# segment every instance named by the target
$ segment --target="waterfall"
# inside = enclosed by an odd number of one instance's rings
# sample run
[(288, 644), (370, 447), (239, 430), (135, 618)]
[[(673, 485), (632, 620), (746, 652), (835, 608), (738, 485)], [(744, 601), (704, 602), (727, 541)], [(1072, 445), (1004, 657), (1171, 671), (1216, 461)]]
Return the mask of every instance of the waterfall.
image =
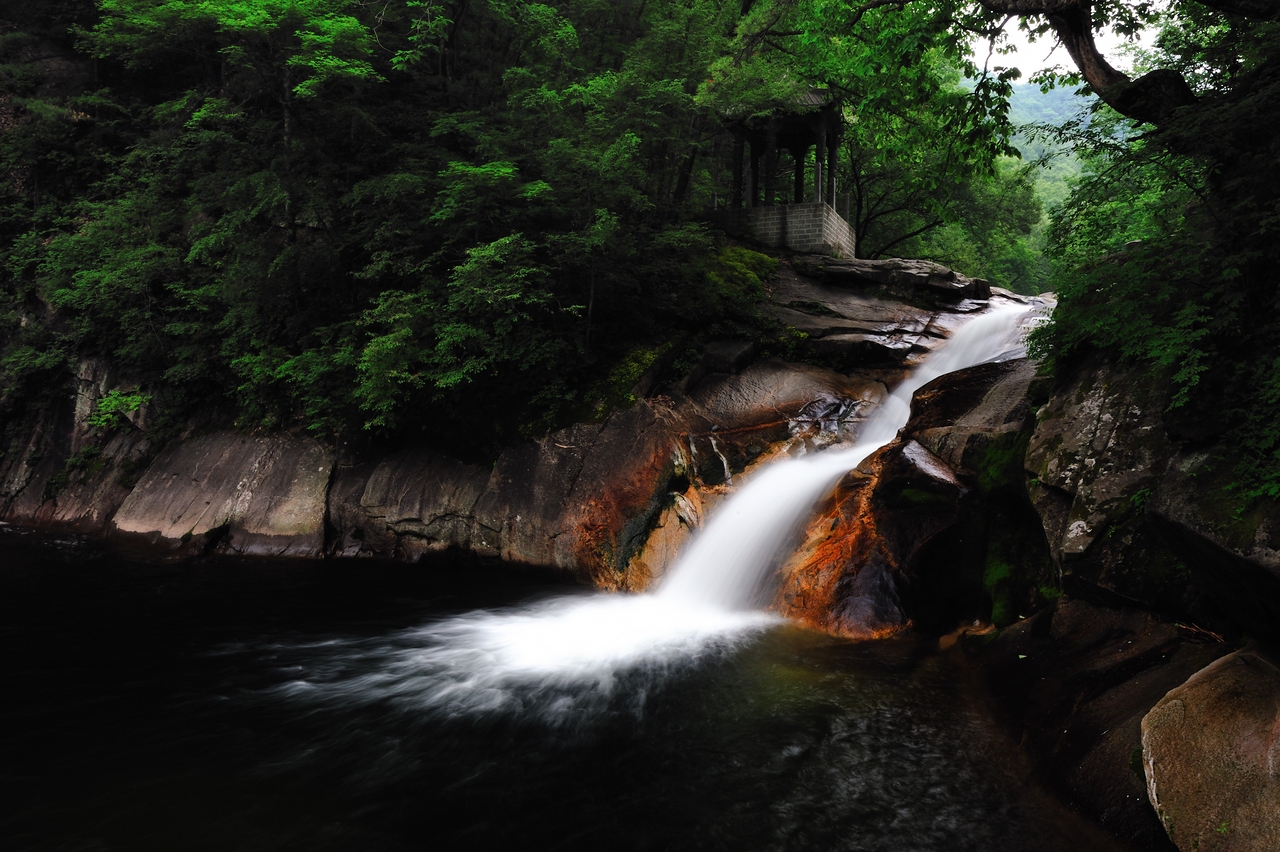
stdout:
[(756, 474), (727, 500), (687, 547), (657, 593), (663, 599), (708, 604), (734, 610), (749, 608), (755, 603), (781, 549), (792, 540), (820, 498), (833, 487), (836, 480), (893, 439), (909, 419), (911, 398), (918, 389), (943, 374), (1000, 358), (1023, 354), (1020, 341), (1022, 323), (1030, 312), (1025, 305), (1002, 305), (962, 326), (946, 344), (892, 392), (863, 425), (857, 444), (850, 448), (833, 450), (774, 464)]
[(752, 607), (778, 560), (822, 495), (846, 472), (893, 438), (907, 421), (911, 397), (917, 389), (941, 374), (987, 361), (1021, 354), (1020, 325), (1033, 311), (1024, 305), (996, 306), (966, 324), (887, 398), (864, 425), (857, 445), (772, 464), (757, 472), (720, 506), (704, 529), (698, 532), (656, 593), (637, 595), (574, 595), (507, 610), (482, 610), (412, 628), (373, 641), (328, 643), (307, 653), (321, 656), (316, 667), (279, 688), (280, 693), (303, 702), (368, 703), (453, 717), (515, 712), (550, 725), (575, 724), (625, 703), (636, 713), (667, 668), (726, 652), (782, 620)]

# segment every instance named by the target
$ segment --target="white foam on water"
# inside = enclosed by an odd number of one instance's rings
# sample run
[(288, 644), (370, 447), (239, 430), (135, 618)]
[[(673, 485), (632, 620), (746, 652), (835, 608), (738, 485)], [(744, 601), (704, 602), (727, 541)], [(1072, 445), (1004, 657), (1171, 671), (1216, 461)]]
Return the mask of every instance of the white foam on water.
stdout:
[[(293, 670), (297, 677), (272, 692), (293, 699), (324, 704), (387, 704), (406, 712), (429, 711), (449, 717), (518, 712), (527, 719), (554, 725), (571, 722), (621, 702), (624, 710), (641, 712), (644, 694), (665, 671), (724, 653), (781, 621), (777, 616), (762, 612), (733, 612), (720, 607), (661, 600), (655, 595), (611, 596), (603, 594), (565, 597), (513, 609), (475, 611), (373, 639), (330, 641), (272, 651), (285, 662), (296, 654), (303, 662)], [(618, 695), (624, 678), (630, 695)]]
[(735, 492), (687, 547), (657, 593), (660, 598), (673, 601), (695, 601), (739, 610), (756, 604), (769, 574), (776, 566), (780, 549), (792, 540), (817, 503), (839, 478), (893, 439), (909, 419), (911, 399), (916, 390), (944, 374), (989, 361), (1023, 355), (1022, 328), (1031, 311), (1023, 304), (1001, 305), (963, 325), (946, 344), (890, 394), (864, 424), (856, 445), (777, 463), (755, 475), (747, 484)]
[[(276, 691), (300, 700), (391, 704), (407, 711), (436, 711), (452, 716), (517, 711), (526, 717), (557, 724), (610, 704), (621, 681), (651, 683), (652, 675), (730, 650), (781, 621), (777, 616), (752, 609), (780, 557), (816, 504), (838, 478), (895, 437), (908, 418), (911, 395), (941, 374), (987, 361), (1021, 355), (1021, 327), (1032, 312), (1026, 305), (1001, 305), (967, 323), (868, 418), (857, 445), (780, 462), (758, 472), (719, 507), (654, 593), (627, 596), (579, 595), (512, 609), (471, 612), (373, 640), (340, 640), (299, 649), (305, 662), (294, 669), (299, 675)], [(642, 704), (645, 688), (632, 689)]]

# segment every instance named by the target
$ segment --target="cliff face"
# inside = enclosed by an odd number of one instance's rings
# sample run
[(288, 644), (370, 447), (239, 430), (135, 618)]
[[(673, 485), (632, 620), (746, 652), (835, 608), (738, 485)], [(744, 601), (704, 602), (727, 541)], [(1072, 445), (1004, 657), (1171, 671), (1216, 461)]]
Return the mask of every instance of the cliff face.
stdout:
[[(220, 553), (305, 557), (369, 555), (413, 560), (429, 550), (456, 548), (562, 571), (603, 589), (642, 590), (666, 570), (684, 537), (745, 469), (766, 459), (848, 437), (891, 382), (987, 302), (968, 298), (986, 286), (930, 269), (917, 270), (921, 288), (931, 293), (921, 306), (801, 277), (786, 268), (767, 309), (797, 329), (801, 354), (841, 364), (843, 371), (755, 357), (750, 341), (721, 340), (708, 345), (694, 373), (598, 423), (580, 424), (503, 452), (492, 467), (461, 463), (422, 446), (358, 456), (297, 435), (250, 436), (191, 427), (187, 436), (158, 447), (150, 435), (145, 408), (107, 430), (90, 425), (97, 401), (119, 384), (101, 363), (85, 361), (73, 399), (6, 427), (0, 467), (0, 519), (14, 524), (131, 540), (175, 554)], [(895, 270), (900, 286), (911, 292), (911, 270)]]
[[(1137, 849), (1266, 849), (1277, 831), (1280, 797), (1274, 784), (1278, 710), (1274, 660), (1269, 654), (1280, 630), (1280, 595), (1273, 537), (1277, 506), (1264, 500), (1237, 514), (1228, 486), (1235, 466), (1232, 448), (1180, 433), (1166, 423), (1167, 387), (1142, 371), (1097, 361), (1086, 365), (1045, 398), (1030, 384), (1030, 416), (1020, 428), (1023, 506), (1034, 509), (1034, 527), (1042, 530), (1047, 572), (1067, 594), (1046, 606), (1022, 599), (1035, 614), (982, 641), (967, 641), (1043, 772), (1072, 802)], [(929, 435), (927, 393), (910, 430)], [(957, 432), (970, 414), (946, 412)], [(1220, 661), (1249, 636), (1259, 642)], [(1035, 561), (1024, 556), (1021, 571), (1027, 581)], [(967, 383), (957, 375), (939, 380), (939, 386)], [(929, 448), (955, 463), (936, 442)]]

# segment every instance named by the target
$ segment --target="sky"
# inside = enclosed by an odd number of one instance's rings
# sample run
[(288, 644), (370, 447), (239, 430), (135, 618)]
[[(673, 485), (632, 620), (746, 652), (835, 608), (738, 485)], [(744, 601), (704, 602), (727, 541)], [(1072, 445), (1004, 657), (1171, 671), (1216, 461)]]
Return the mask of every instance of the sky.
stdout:
[[(1010, 22), (1006, 29), (1012, 43), (1018, 48), (1016, 53), (992, 56), (990, 65), (1017, 66), (1022, 72), (1021, 82), (1026, 82), (1036, 71), (1058, 65), (1072, 71), (1076, 68), (1067, 52), (1051, 35), (1042, 36), (1035, 44), (1028, 43), (1026, 34), (1018, 29), (1015, 22)], [(1127, 41), (1124, 37), (1107, 31), (1095, 33), (1095, 43), (1108, 62), (1118, 69), (1125, 70), (1131, 62), (1120, 51)], [(1144, 30), (1138, 43), (1148, 45), (1154, 38), (1153, 30)], [(980, 66), (986, 55), (986, 45), (978, 45), (982, 50), (976, 54)]]

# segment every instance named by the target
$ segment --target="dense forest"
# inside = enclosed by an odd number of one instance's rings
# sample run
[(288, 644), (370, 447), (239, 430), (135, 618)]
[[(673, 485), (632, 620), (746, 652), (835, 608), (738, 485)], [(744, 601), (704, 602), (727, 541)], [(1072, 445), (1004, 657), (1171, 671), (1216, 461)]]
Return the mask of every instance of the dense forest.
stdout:
[[(792, 337), (756, 311), (773, 260), (715, 230), (716, 212), (727, 200), (733, 149), (725, 118), (769, 114), (815, 86), (838, 94), (847, 120), (837, 184), (865, 256), (925, 256), (1022, 292), (1057, 291), (1062, 306), (1035, 343), (1052, 370), (1099, 349), (1146, 362), (1175, 380), (1177, 414), (1209, 434), (1232, 433), (1247, 453), (1240, 481), (1246, 493), (1280, 493), (1280, 352), (1274, 279), (1277, 200), (1275, 3), (1181, 3), (1159, 12), (1144, 4), (915, 2), (526, 0), (10, 0), (0, 3), (0, 420), (18, 420), (66, 389), (83, 358), (109, 362), (119, 388), (97, 404), (94, 422), (107, 431), (145, 403), (154, 429), (182, 429), (195, 413), (246, 429), (303, 429), (323, 437), (390, 441), (420, 435), (452, 451), (484, 458), (502, 444), (621, 406), (641, 373), (687, 371), (703, 339), (744, 334), (785, 356)], [(1067, 42), (1078, 67), (1032, 81), (1060, 96), (1082, 86), (1103, 96), (1089, 113), (1010, 111), (1018, 72), (1001, 65), (999, 30), (1016, 23)], [(1136, 82), (1082, 53), (1067, 6), (1121, 31), (1161, 30)], [(1069, 153), (1072, 164), (1047, 193), (1041, 166)]]

